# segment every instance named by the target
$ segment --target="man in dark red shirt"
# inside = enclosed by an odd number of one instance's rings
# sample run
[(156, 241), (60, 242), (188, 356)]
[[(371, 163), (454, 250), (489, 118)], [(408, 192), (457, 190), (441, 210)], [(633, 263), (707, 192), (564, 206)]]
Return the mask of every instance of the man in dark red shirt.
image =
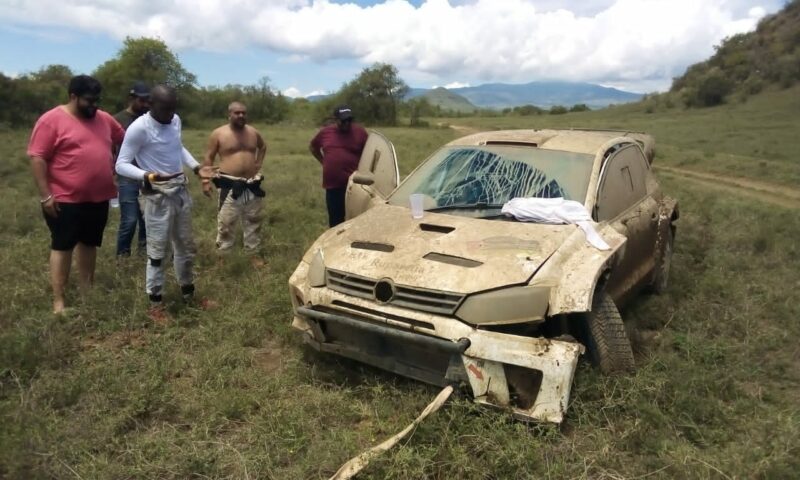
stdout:
[(54, 108), (42, 115), (35, 124), (27, 150), (44, 217), (51, 234), (50, 277), (54, 296), (53, 311), (58, 315), (65, 309), (64, 290), (69, 275), (73, 250), (76, 251), (80, 286), (87, 289), (93, 281), (96, 257), (96, 248), (100, 246), (108, 215), (109, 200), (117, 196), (113, 175), (112, 147), (121, 144), (125, 131), (112, 116), (97, 108), (102, 85), (95, 79), (84, 74), (71, 78), (68, 89), (69, 103)]
[(347, 105), (342, 105), (335, 108), (333, 112), (335, 124), (322, 127), (310, 143), (309, 149), (311, 153), (322, 165), (323, 187), (326, 191), (326, 201), (329, 219), (329, 228), (344, 222), (345, 217), (345, 199), (348, 180), (351, 174), (357, 170), (362, 151), (367, 141), (368, 133), (362, 126), (354, 123), (352, 110)]

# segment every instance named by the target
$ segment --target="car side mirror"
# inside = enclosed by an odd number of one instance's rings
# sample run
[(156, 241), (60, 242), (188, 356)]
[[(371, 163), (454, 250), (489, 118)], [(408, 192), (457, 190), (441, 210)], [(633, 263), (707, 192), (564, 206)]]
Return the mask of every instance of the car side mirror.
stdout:
[(374, 184), (375, 180), (374, 175), (370, 173), (355, 172), (352, 179), (353, 183), (361, 185), (370, 185)]

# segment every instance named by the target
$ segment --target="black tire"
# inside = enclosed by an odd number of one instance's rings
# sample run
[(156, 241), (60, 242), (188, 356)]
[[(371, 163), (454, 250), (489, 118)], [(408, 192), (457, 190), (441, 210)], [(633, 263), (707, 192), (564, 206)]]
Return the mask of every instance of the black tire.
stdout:
[(674, 233), (672, 226), (667, 229), (667, 236), (665, 245), (658, 262), (655, 268), (652, 282), (650, 286), (650, 291), (655, 294), (659, 295), (664, 293), (668, 287), (668, 283), (671, 266), (671, 261), (673, 253)]
[(596, 292), (593, 300), (592, 311), (587, 314), (587, 348), (592, 364), (599, 368), (604, 374), (615, 374), (633, 371), (635, 367), (631, 345), (619, 312), (614, 302), (608, 294), (601, 292)]

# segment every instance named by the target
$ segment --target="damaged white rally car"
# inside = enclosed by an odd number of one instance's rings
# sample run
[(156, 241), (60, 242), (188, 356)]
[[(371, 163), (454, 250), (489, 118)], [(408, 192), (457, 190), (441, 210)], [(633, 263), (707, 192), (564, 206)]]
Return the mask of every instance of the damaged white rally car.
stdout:
[[(347, 221), (325, 232), (312, 245), (289, 280), (294, 326), (314, 349), (347, 357), (434, 385), (456, 385), (468, 391), (477, 402), (506, 408), (522, 419), (561, 422), (564, 416), (579, 355), (586, 350), (591, 361), (606, 373), (633, 369), (633, 352), (617, 307), (644, 288), (659, 292), (666, 288), (678, 214), (677, 201), (663, 194), (651, 169), (654, 149), (652, 136), (640, 133), (596, 130), (513, 130), (472, 134), (442, 146), (400, 183), (393, 144), (373, 131), (347, 190)], [(558, 204), (577, 205), (586, 217), (574, 221), (559, 214)], [(413, 194), (425, 211), (412, 213), (409, 202)], [(542, 205), (562, 221), (539, 215)]]

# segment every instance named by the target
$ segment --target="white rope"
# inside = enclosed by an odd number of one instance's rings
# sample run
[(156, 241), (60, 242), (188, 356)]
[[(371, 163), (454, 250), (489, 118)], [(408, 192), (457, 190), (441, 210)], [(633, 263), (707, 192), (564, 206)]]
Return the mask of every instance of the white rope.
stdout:
[(347, 480), (358, 474), (362, 469), (366, 467), (371, 460), (391, 448), (415, 428), (429, 415), (435, 412), (440, 408), (453, 392), (453, 386), (448, 386), (443, 389), (412, 423), (400, 432), (378, 445), (361, 453), (344, 464), (329, 480)]

